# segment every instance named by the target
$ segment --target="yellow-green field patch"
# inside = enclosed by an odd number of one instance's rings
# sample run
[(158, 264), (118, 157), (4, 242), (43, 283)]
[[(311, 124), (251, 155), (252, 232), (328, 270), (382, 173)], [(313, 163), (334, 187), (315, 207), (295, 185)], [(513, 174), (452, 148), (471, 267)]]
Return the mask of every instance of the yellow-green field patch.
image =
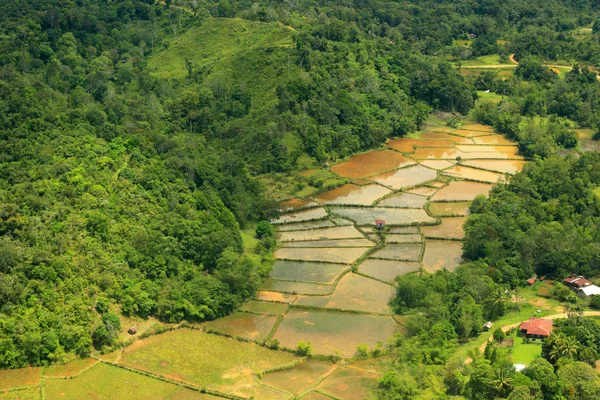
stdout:
[(387, 260), (371, 259), (367, 259), (361, 263), (358, 268), (359, 272), (371, 276), (380, 280), (392, 283), (396, 277), (412, 272), (419, 271), (420, 266), (419, 262), (407, 262)]
[(231, 393), (236, 391), (242, 383), (247, 384), (254, 382), (253, 375), (265, 369), (271, 368), (288, 363), (296, 359), (293, 355), (283, 352), (269, 350), (260, 346), (194, 330), (186, 329), (180, 329), (151, 337), (137, 342), (126, 350), (120, 363), (151, 372), (169, 378), (192, 383), (203, 387), (222, 388), (231, 388), (226, 392)]
[(328, 362), (318, 361), (306, 361), (292, 368), (266, 374), (261, 378), (266, 384), (281, 388), (297, 395), (302, 393), (317, 384), (319, 378), (336, 366)]
[(25, 368), (8, 370), (0, 370), (0, 390), (10, 389), (28, 386), (34, 386), (39, 384), (41, 376), (41, 368), (37, 367), (29, 367)]
[(47, 379), (45, 389), (46, 399), (50, 400), (112, 399), (149, 400), (153, 399), (162, 400), (166, 398), (177, 390), (177, 386), (130, 371), (103, 363), (99, 364), (73, 379)]
[(298, 305), (345, 310), (349, 310), (378, 313), (385, 314), (391, 312), (388, 304), (395, 293), (394, 288), (384, 283), (352, 273), (348, 273), (341, 278), (337, 284), (333, 293), (327, 296), (300, 296), (295, 304)]
[(251, 340), (259, 342), (267, 339), (271, 331), (277, 320), (275, 316), (260, 315), (249, 313), (239, 312), (225, 317), (210, 321), (205, 324), (206, 329), (232, 336)]
[(167, 399), (170, 400), (221, 400), (224, 398), (201, 393), (200, 392), (184, 388), (180, 388), (180, 389)]
[(86, 358), (82, 359), (77, 359), (64, 364), (58, 364), (52, 365), (48, 367), (44, 370), (44, 377), (53, 378), (61, 378), (72, 377), (96, 364), (98, 361), (92, 358)]
[(0, 400), (37, 400), (41, 399), (40, 387), (30, 387), (22, 390), (16, 390), (4, 392), (0, 392)]
[(281, 315), (285, 313), (288, 309), (288, 305), (286, 304), (271, 302), (255, 300), (250, 300), (241, 307), (241, 310), (246, 311), (264, 314)]
[(293, 294), (283, 293), (263, 290), (259, 290), (256, 296), (258, 300), (269, 302), (291, 303), (296, 300), (298, 296)]
[(300, 340), (310, 341), (315, 354), (331, 355), (338, 351), (345, 357), (350, 357), (354, 355), (359, 344), (366, 344), (370, 347), (375, 347), (378, 341), (386, 343), (391, 336), (403, 330), (391, 317), (320, 311), (291, 309), (285, 316), (275, 336), (285, 348), (295, 349)]
[(435, 216), (440, 217), (463, 216), (468, 216), (471, 203), (470, 201), (463, 201), (461, 202), (449, 202), (429, 203), (427, 207), (430, 213)]

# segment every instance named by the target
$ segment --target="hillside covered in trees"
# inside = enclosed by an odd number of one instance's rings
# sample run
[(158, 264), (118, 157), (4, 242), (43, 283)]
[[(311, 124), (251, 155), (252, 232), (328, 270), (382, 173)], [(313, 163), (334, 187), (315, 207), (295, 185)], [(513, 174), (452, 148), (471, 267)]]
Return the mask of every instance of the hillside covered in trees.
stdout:
[[(11, 368), (59, 361), (69, 353), (88, 355), (92, 348), (112, 344), (116, 328), (115, 314), (154, 316), (166, 322), (200, 321), (228, 314), (254, 293), (269, 269), (270, 240), (265, 237), (257, 255), (244, 253), (240, 230), (277, 214), (276, 203), (265, 197), (265, 188), (256, 175), (299, 170), (375, 147), (391, 138), (419, 131), (431, 111), (465, 114), (473, 110), (479, 89), (504, 94), (508, 99), (497, 105), (481, 105), (473, 114), (520, 142), (524, 155), (550, 157), (558, 148), (575, 146), (561, 116), (596, 130), (600, 124), (595, 73), (576, 69), (563, 81), (541, 64), (541, 59), (596, 63), (600, 36), (594, 20), (593, 2), (577, 1), (297, 1), (189, 1), (19, 0), (0, 3), (0, 367)], [(476, 203), (470, 233), (502, 211), (493, 203), (503, 196), (517, 203), (519, 194), (536, 199), (505, 217), (526, 235), (573, 219), (564, 229), (574, 235), (572, 253), (584, 250), (589, 257), (576, 262), (583, 273), (597, 260), (597, 201), (589, 197), (589, 187), (598, 181), (595, 157), (566, 161), (551, 160), (530, 169), (507, 188), (499, 188), (488, 203)], [(449, 59), (513, 52), (522, 63), (515, 77), (505, 80), (491, 74), (465, 78)], [(485, 243), (468, 240), (468, 256), (511, 266), (520, 244), (501, 229)], [(525, 272), (555, 269), (559, 261), (528, 254)], [(526, 125), (521, 117), (557, 115), (548, 125)], [(577, 41), (569, 31), (593, 23), (593, 34)], [(469, 34), (477, 35), (468, 50), (453, 43)], [(542, 188), (546, 169), (553, 169), (557, 181)], [(527, 176), (540, 182), (536, 190), (528, 188)], [(530, 227), (518, 220), (523, 213), (529, 214)], [(570, 189), (563, 202), (552, 201)]]

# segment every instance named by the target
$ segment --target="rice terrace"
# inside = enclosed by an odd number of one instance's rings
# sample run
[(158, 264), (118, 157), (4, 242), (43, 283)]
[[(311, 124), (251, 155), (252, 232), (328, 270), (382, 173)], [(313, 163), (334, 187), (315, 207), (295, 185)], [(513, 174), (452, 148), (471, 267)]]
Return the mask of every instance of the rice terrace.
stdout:
[(254, 300), (250, 300), (237, 312), (227, 317), (197, 325), (173, 326), (111, 354), (71, 362), (62, 366), (0, 372), (0, 399), (34, 399), (42, 393), (46, 399), (75, 399), (102, 393), (109, 387), (112, 398), (201, 399), (364, 399), (380, 377), (379, 358), (385, 355), (386, 343), (394, 336), (405, 332), (402, 317), (394, 316), (388, 303), (395, 295), (395, 279), (398, 275), (431, 273), (443, 268), (451, 270), (461, 263), (463, 230), (469, 204), (478, 195), (488, 193), (493, 184), (520, 170), (524, 163), (513, 144), (483, 125), (468, 124), (459, 129), (448, 129), (432, 124), (422, 134), (410, 138), (389, 140), (387, 149), (356, 155), (330, 169), (349, 183), (316, 196), (289, 199), (281, 204), (283, 216), (272, 222), (278, 232), (274, 268)]

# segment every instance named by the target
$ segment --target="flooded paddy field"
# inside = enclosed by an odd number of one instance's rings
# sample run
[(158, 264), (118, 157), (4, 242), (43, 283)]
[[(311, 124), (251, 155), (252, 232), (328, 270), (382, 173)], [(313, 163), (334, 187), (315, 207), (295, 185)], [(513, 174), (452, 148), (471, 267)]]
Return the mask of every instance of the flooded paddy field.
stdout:
[(433, 201), (465, 201), (472, 200), (479, 195), (483, 195), (487, 196), (493, 186), (492, 184), (462, 181), (455, 181), (440, 189), (431, 199)]
[(369, 256), (370, 258), (385, 259), (403, 261), (419, 261), (422, 250), (422, 243), (403, 243), (401, 244), (389, 244), (381, 249), (376, 251)]
[(450, 168), (443, 171), (443, 174), (446, 175), (458, 178), (462, 178), (467, 180), (471, 180), (484, 182), (495, 183), (502, 182), (504, 179), (504, 175), (498, 173), (472, 168), (465, 166), (459, 165)]
[[(332, 290), (332, 286), (321, 284), (316, 284), (300, 282), (294, 282), (271, 279), (266, 279), (260, 289), (261, 291), (278, 292), (293, 294), (326, 295)], [(282, 300), (273, 300), (276, 301), (284, 301)], [(267, 299), (264, 296), (263, 299)]]
[(426, 240), (425, 249), (422, 262), (423, 267), (426, 271), (431, 273), (444, 268), (450, 270), (452, 270), (462, 263), (462, 243), (458, 241), (442, 240)]
[(357, 274), (349, 273), (341, 278), (337, 284), (333, 293), (327, 296), (300, 296), (294, 305), (345, 310), (359, 311), (382, 314), (389, 314), (391, 311), (388, 304), (394, 295), (395, 291), (393, 287), (387, 284)]
[(349, 269), (349, 265), (344, 264), (308, 262), (288, 261), (277, 260), (270, 275), (274, 279), (293, 281), (299, 281), (312, 283), (331, 284), (345, 271)]
[(427, 201), (426, 197), (421, 196), (409, 193), (401, 193), (388, 197), (381, 201), (376, 205), (379, 207), (404, 208), (415, 208), (419, 209), (424, 207), (424, 206)]
[(281, 232), (278, 236), (278, 240), (283, 242), (294, 241), (323, 240), (338, 239), (364, 238), (364, 236), (353, 226), (335, 226), (335, 227), (319, 229), (306, 230)]
[(274, 254), (275, 259), (311, 261), (334, 262), (339, 262), (348, 264), (352, 263), (362, 256), (368, 249), (364, 248), (346, 248), (337, 247), (333, 248), (281, 248), (276, 250)]
[(327, 204), (352, 205), (361, 205), (368, 206), (372, 204), (377, 200), (392, 192), (391, 191), (379, 185), (373, 184), (362, 186), (351, 184), (348, 184), (332, 190), (321, 195), (317, 198), (320, 203)]
[(280, 203), (280, 210), (283, 212), (289, 212), (304, 208), (315, 207), (319, 205), (312, 200), (300, 199), (294, 198)]
[(281, 216), (281, 217), (272, 223), (279, 224), (309, 221), (323, 218), (327, 216), (327, 213), (324, 208), (314, 208), (316, 209), (311, 209)]
[(459, 163), (462, 165), (480, 169), (502, 173), (507, 173), (513, 175), (521, 171), (526, 163), (526, 161), (514, 160), (470, 160)]
[(433, 180), (437, 177), (437, 171), (418, 165), (413, 166), (373, 176), (370, 179), (384, 186), (390, 187), (396, 190), (421, 184)]
[(337, 226), (333, 221), (329, 220), (321, 220), (317, 221), (313, 221), (301, 223), (287, 224), (278, 226), (278, 230), (281, 232), (289, 231), (304, 230), (322, 228), (332, 227)]
[(352, 157), (345, 163), (338, 164), (332, 167), (332, 171), (343, 177), (350, 178), (363, 178), (383, 172), (414, 164), (415, 161), (406, 157), (399, 153), (391, 150), (382, 150), (380, 151), (375, 151), (359, 154)]
[(402, 331), (402, 327), (394, 321), (391, 317), (311, 310), (291, 309), (284, 317), (274, 338), (278, 340), (283, 348), (295, 349), (299, 340), (310, 341), (315, 354), (331, 355), (338, 351), (343, 357), (350, 357), (354, 355), (359, 344), (366, 344), (371, 348), (376, 346), (378, 341), (386, 342), (391, 336)]
[(396, 277), (412, 272), (420, 271), (420, 266), (419, 262), (407, 262), (386, 260), (374, 259), (367, 259), (361, 263), (359, 267), (359, 272), (383, 281), (393, 283)]
[(425, 226), (421, 227), (421, 231), (425, 238), (431, 238), (452, 239), (461, 240), (464, 236), (464, 231), (462, 227), (466, 221), (467, 217), (457, 217), (453, 218), (443, 218), (440, 225), (430, 226)]
[(380, 219), (384, 219), (388, 225), (409, 225), (421, 223), (426, 224), (435, 223), (436, 220), (428, 215), (423, 209), (396, 209), (379, 207), (367, 208), (358, 208), (332, 207), (331, 212), (354, 221), (359, 225), (373, 225), (375, 220)]
[(310, 248), (329, 247), (371, 247), (375, 246), (375, 243), (365, 238), (362, 239), (358, 238), (356, 239), (345, 239), (323, 240), (296, 241), (284, 242), (282, 243), (282, 247), (306, 247)]

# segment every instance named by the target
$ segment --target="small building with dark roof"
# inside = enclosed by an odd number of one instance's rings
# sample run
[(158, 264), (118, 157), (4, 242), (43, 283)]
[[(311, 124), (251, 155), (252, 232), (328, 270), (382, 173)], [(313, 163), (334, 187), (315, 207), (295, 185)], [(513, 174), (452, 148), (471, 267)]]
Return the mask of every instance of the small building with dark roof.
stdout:
[(380, 230), (383, 230), (385, 227), (385, 220), (379, 219), (375, 221), (375, 227)]

